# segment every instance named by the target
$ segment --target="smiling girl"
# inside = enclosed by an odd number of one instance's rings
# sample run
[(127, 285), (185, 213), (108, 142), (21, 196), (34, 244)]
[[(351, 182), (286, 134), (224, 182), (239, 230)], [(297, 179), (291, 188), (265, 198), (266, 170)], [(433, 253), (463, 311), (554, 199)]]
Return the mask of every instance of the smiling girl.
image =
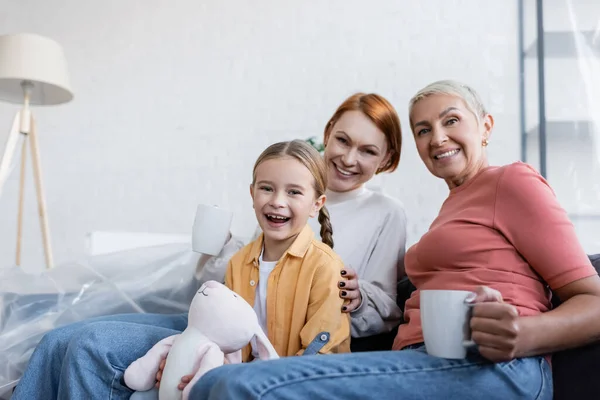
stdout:
[[(258, 239), (245, 246), (230, 259), (225, 278), (226, 285), (239, 294), (254, 307), (262, 327), (280, 356), (302, 355), (306, 352), (315, 353), (341, 353), (350, 351), (350, 323), (348, 315), (341, 312), (344, 300), (339, 297), (337, 282), (344, 263), (333, 250), (332, 231), (327, 210), (324, 206), (326, 198), (327, 176), (325, 164), (318, 152), (306, 142), (296, 140), (273, 144), (261, 154), (255, 164), (250, 192), (256, 217), (262, 231)], [(317, 239), (308, 223), (308, 219), (317, 216), (321, 226), (320, 231), (322, 242)], [(246, 347), (242, 359), (247, 362), (252, 359), (251, 348)]]

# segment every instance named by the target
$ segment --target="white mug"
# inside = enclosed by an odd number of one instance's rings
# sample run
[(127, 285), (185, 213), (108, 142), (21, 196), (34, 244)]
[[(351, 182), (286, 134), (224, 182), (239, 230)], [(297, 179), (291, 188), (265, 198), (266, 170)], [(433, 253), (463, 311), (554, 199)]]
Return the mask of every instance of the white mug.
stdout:
[(437, 357), (452, 359), (461, 359), (466, 357), (468, 348), (475, 345), (470, 339), (470, 327), (471, 305), (465, 302), (468, 296), (475, 293), (469, 291), (453, 290), (420, 290), (420, 314), (425, 346), (428, 354)]
[(198, 204), (192, 232), (192, 248), (194, 252), (215, 256), (219, 254), (230, 237), (230, 230), (233, 214), (229, 211), (212, 205)]

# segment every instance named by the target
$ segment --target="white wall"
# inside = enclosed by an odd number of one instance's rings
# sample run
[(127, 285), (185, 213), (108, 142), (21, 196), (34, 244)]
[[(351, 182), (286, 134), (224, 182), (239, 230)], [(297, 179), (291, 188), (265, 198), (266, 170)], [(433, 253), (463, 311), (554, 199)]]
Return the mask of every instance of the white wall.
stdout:
[[(417, 156), (407, 122), (407, 102), (414, 92), (434, 79), (451, 78), (462, 79), (478, 89), (496, 118), (496, 127), (489, 150), (493, 164), (509, 163), (519, 158), (517, 2), (472, 0), (378, 1), (351, 0), (319, 1), (264, 0), (259, 2), (236, 0), (127, 0), (84, 1), (76, 0), (0, 0), (0, 33), (33, 32), (52, 37), (65, 47), (75, 94), (74, 101), (63, 106), (36, 109), (53, 246), (57, 264), (83, 255), (85, 233), (94, 230), (111, 230), (189, 233), (197, 202), (216, 203), (236, 211), (235, 231), (248, 234), (255, 226), (248, 193), (251, 166), (259, 152), (273, 141), (321, 135), (323, 126), (338, 104), (355, 91), (375, 91), (387, 97), (398, 108), (406, 135), (400, 170), (382, 179), (384, 190), (405, 202), (409, 218), (409, 242), (414, 242), (425, 232), (448, 192), (443, 183), (431, 177)], [(12, 262), (15, 242), (17, 179), (14, 173), (0, 201), (0, 266)], [(28, 269), (42, 268), (43, 260), (32, 179), (29, 173), (25, 224), (24, 261)], [(17, 106), (0, 104), (0, 140), (4, 140)]]

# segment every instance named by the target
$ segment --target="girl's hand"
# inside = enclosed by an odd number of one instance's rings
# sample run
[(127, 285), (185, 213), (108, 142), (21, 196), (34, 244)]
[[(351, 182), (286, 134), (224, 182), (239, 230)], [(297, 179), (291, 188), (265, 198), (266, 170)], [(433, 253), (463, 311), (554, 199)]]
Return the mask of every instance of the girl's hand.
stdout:
[(504, 362), (519, 357), (523, 340), (519, 314), (516, 307), (503, 302), (502, 295), (498, 291), (481, 285), (475, 292), (474, 296), (466, 301), (474, 305), (470, 323), (472, 339), (478, 346), (479, 354), (493, 362)]
[[(160, 383), (165, 365), (166, 363), (166, 358), (161, 361), (159, 365), (159, 369), (156, 376), (157, 383), (156, 383), (155, 387), (158, 388), (160, 387)], [(180, 390), (184, 390), (187, 385), (193, 379), (194, 375), (186, 375), (181, 378), (181, 382), (179, 383), (178, 388)], [(225, 357), (224, 360), (224, 364), (229, 364), (229, 362)]]
[(349, 301), (342, 306), (342, 311), (348, 313), (357, 309), (362, 302), (361, 294), (359, 288), (357, 273), (350, 267), (346, 267), (341, 272), (343, 279), (338, 282), (338, 286), (340, 290), (340, 297)]

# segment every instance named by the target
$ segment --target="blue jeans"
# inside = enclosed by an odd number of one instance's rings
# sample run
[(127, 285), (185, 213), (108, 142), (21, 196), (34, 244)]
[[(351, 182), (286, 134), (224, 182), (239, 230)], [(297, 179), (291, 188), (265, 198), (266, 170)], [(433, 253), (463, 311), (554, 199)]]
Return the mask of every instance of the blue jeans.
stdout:
[[(322, 348), (330, 339), (330, 334), (324, 331), (317, 334), (315, 338), (311, 341), (304, 351), (302, 356), (317, 354)], [(159, 400), (158, 393), (158, 389), (152, 388), (153, 389), (143, 392), (136, 392), (131, 396), (130, 400)], [(254, 360), (253, 362), (263, 362), (258, 360)]]
[(449, 360), (428, 356), (423, 346), (415, 349), (396, 351), (353, 353), (294, 357), (248, 364), (228, 365), (211, 370), (191, 389), (190, 400), (252, 400), (341, 399), (345, 400), (372, 399), (429, 399), (459, 400), (475, 399), (498, 400), (515, 399), (536, 399), (551, 400), (553, 393), (550, 367), (543, 357), (524, 358), (497, 364), (490, 363), (476, 353), (471, 353), (465, 360)]
[(13, 395), (12, 400), (50, 399), (128, 399), (133, 391), (122, 384), (123, 371), (134, 361), (145, 354), (154, 344), (166, 337), (182, 332), (187, 327), (187, 313), (185, 314), (126, 314), (106, 316), (87, 320), (68, 325), (48, 332), (34, 350), (27, 367)]

